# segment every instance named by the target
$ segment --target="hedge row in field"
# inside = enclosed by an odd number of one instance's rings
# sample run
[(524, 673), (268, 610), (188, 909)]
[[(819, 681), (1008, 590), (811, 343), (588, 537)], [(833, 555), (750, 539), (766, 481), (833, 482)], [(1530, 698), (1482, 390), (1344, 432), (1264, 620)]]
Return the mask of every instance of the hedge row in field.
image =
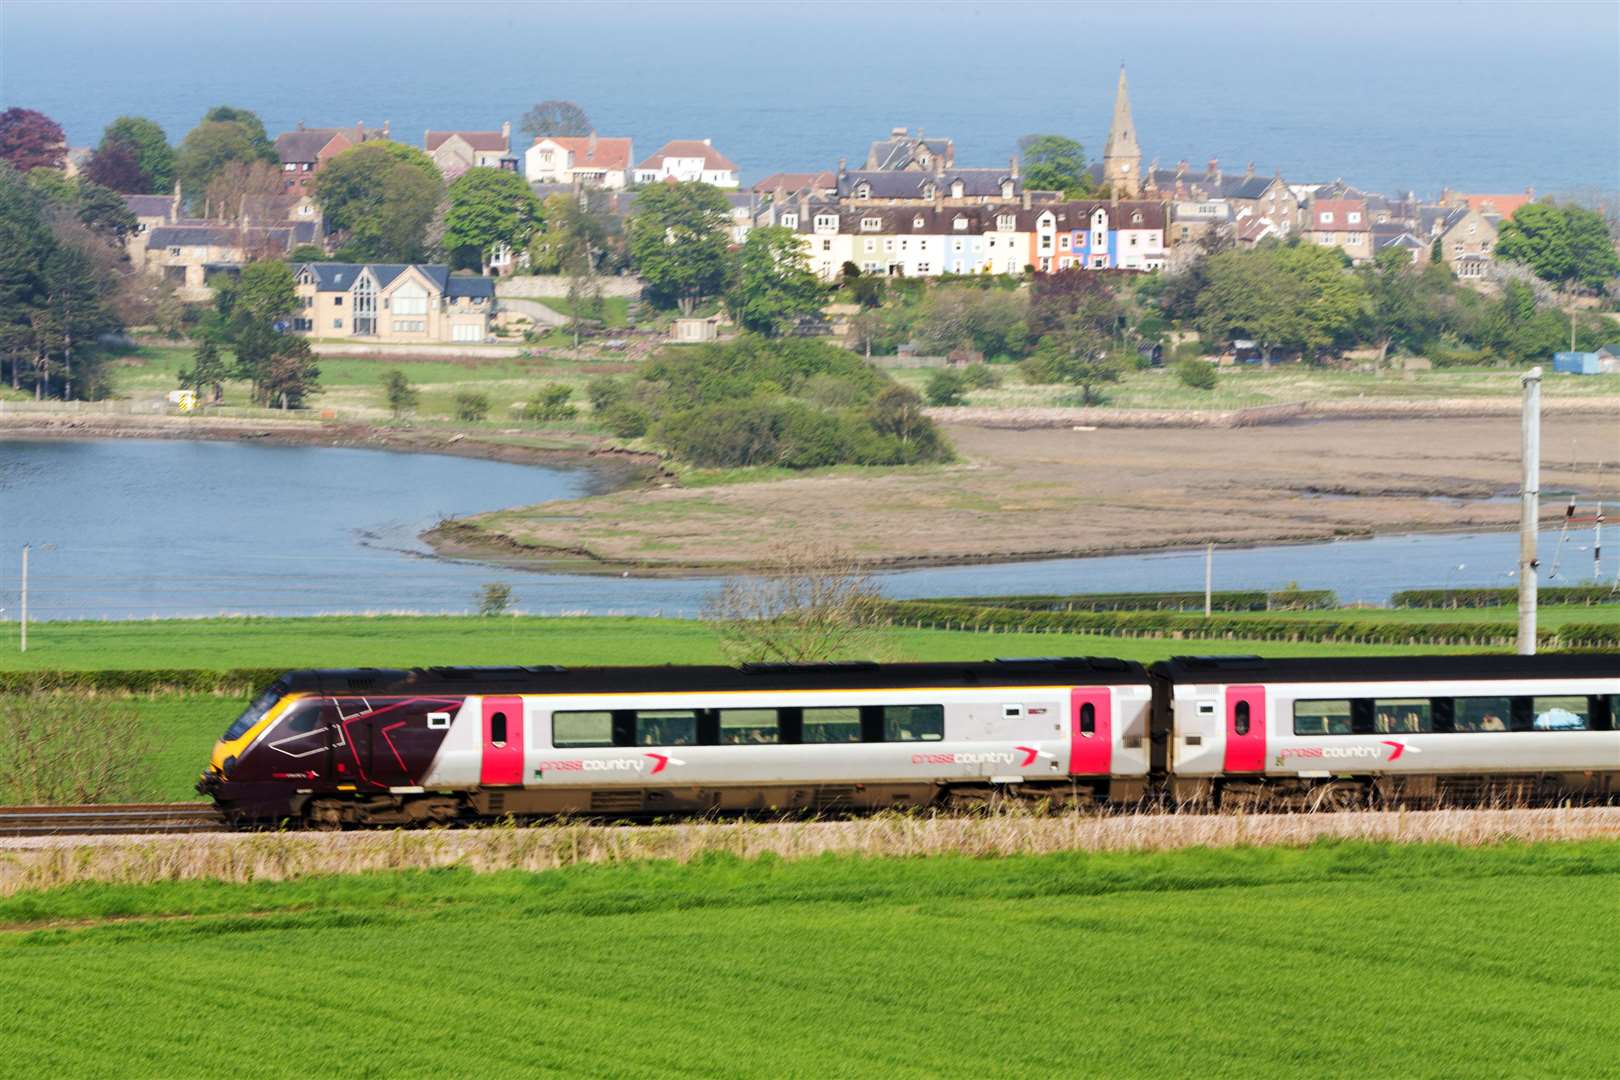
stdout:
[(263, 688), (283, 673), (285, 669), (236, 668), (220, 670), (196, 669), (159, 669), (51, 670), (0, 672), (0, 693), (25, 693), (43, 691), (130, 693), (171, 692), (194, 693), (247, 693)]
[[(1240, 619), (1215, 615), (1208, 618), (1172, 612), (1081, 612), (1033, 611), (930, 601), (905, 601), (888, 604), (885, 614), (896, 624), (984, 632), (1080, 633), (1128, 637), (1221, 638), (1238, 640), (1509, 647), (1516, 642), (1516, 627), (1508, 624), (1381, 622), (1329, 619)], [(1620, 649), (1620, 625), (1574, 624), (1539, 634), (1540, 648)]]
[[(1155, 611), (1203, 612), (1204, 592), (1183, 592), (1125, 592), (1115, 593), (991, 596), (943, 598), (937, 602), (963, 605), (1032, 611), (1070, 612)], [(1320, 610), (1338, 607), (1336, 595), (1330, 590), (1285, 589), (1267, 593), (1262, 590), (1226, 590), (1211, 593), (1211, 610), (1221, 612), (1252, 612), (1274, 610)]]
[[(1396, 608), (1473, 608), (1515, 605), (1517, 601), (1517, 588), (1501, 588), (1413, 589), (1396, 592), (1391, 598), (1390, 605)], [(1542, 604), (1590, 605), (1620, 603), (1620, 593), (1613, 585), (1585, 585), (1581, 586), (1539, 586), (1538, 602)]]

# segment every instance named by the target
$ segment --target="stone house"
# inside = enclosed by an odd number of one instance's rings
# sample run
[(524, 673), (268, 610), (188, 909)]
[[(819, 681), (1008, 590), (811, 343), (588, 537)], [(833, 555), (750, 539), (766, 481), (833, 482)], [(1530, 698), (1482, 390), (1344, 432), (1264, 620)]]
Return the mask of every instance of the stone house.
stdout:
[(496, 304), (494, 282), (492, 278), (451, 275), (443, 265), (306, 263), (295, 269), (295, 291), (300, 302), (290, 328), (293, 332), (321, 338), (356, 339), (386, 343), (477, 343), (486, 340)]
[(1314, 198), (1307, 207), (1304, 231), (1309, 242), (1323, 246), (1334, 246), (1345, 252), (1355, 263), (1372, 258), (1371, 222), (1368, 215), (1366, 200), (1358, 198)]
[(1482, 280), (1487, 275), (1498, 236), (1499, 215), (1485, 213), (1466, 204), (1462, 206), (1427, 207), (1422, 210), (1420, 220), (1421, 238), (1432, 246), (1435, 240), (1439, 240), (1441, 257), (1458, 277), (1465, 280)]
[(365, 141), (389, 138), (389, 126), (387, 122), (379, 129), (367, 129), (359, 122), (351, 128), (306, 128), (302, 121), (294, 131), (282, 133), (274, 140), (283, 176), (283, 189), (290, 193), (313, 194), (314, 176), (324, 164), (339, 154)]
[(539, 136), (525, 152), (524, 173), (530, 183), (562, 184), (614, 190), (621, 190), (629, 186), (632, 173), (633, 150), (631, 138), (601, 138), (594, 133), (584, 137)]
[(641, 184), (667, 181), (686, 182), (696, 181), (723, 188), (738, 188), (740, 184), (738, 167), (713, 147), (709, 138), (698, 140), (671, 140), (635, 167), (635, 182)]
[(906, 127), (894, 127), (887, 139), (874, 141), (870, 144), (864, 167), (868, 171), (908, 171), (935, 172), (955, 167), (954, 142), (949, 139), (926, 139), (921, 128), (912, 136)]
[(425, 131), (424, 148), (447, 181), (453, 180), (471, 168), (480, 167), (504, 169), (515, 172), (518, 168), (518, 162), (511, 149), (511, 125), (509, 121), (503, 123), (500, 131)]

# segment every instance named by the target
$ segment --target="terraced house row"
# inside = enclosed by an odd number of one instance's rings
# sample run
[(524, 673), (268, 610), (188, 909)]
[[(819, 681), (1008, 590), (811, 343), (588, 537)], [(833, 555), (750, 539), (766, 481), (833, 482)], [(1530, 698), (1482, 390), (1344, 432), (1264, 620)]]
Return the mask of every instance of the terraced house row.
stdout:
[(782, 226), (798, 232), (817, 274), (828, 281), (839, 276), (846, 262), (854, 264), (863, 274), (898, 277), (924, 277), (945, 274), (1021, 274), (1029, 267), (1043, 272), (1074, 268), (1147, 271), (1162, 268), (1166, 259), (1164, 202), (1092, 200), (974, 206), (846, 206), (804, 199), (766, 208), (757, 224)]

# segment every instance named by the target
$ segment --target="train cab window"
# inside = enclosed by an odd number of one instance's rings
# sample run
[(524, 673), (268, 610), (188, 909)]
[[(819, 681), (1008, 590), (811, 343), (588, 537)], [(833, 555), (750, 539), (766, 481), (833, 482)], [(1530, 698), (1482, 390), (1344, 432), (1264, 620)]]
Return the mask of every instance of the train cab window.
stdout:
[(943, 707), (938, 705), (883, 706), (883, 723), (884, 741), (910, 742), (915, 741), (939, 741), (943, 739), (944, 727)]
[(492, 745), (498, 747), (504, 746), (507, 741), (508, 728), (507, 717), (504, 712), (495, 712), (490, 719), (490, 731), (489, 740)]
[(1408, 698), (1374, 699), (1374, 732), (1379, 733), (1425, 733), (1434, 731), (1433, 714), (1429, 699)]
[(860, 709), (855, 707), (835, 707), (831, 708), (804, 708), (803, 713), (801, 742), (806, 744), (819, 743), (857, 743), (862, 741)]
[(1532, 698), (1532, 730), (1544, 731), (1587, 730), (1591, 729), (1591, 715), (1590, 698), (1584, 696), (1549, 696)]
[(1459, 733), (1472, 732), (1504, 732), (1509, 730), (1513, 712), (1511, 699), (1507, 697), (1456, 697), (1454, 701), (1454, 730)]
[(283, 734), (301, 734), (310, 732), (322, 726), (323, 708), (323, 699), (308, 699), (295, 704), (279, 725), (279, 732)]
[(574, 712), (553, 712), (552, 717), (553, 746), (560, 748), (612, 747), (615, 743), (613, 732), (613, 714), (608, 711), (578, 711)]
[(634, 744), (641, 746), (684, 746), (698, 744), (698, 713), (693, 710), (640, 710), (635, 715)]
[(1293, 730), (1295, 735), (1329, 735), (1350, 734), (1352, 730), (1352, 718), (1351, 701), (1342, 699), (1327, 700), (1304, 700), (1294, 702), (1294, 721)]
[(1235, 706), (1233, 727), (1235, 735), (1244, 736), (1250, 733), (1251, 723), (1251, 713), (1249, 701), (1239, 701)]
[(781, 742), (781, 733), (777, 711), (773, 709), (720, 709), (718, 713), (718, 735), (720, 745), (752, 745), (775, 744)]

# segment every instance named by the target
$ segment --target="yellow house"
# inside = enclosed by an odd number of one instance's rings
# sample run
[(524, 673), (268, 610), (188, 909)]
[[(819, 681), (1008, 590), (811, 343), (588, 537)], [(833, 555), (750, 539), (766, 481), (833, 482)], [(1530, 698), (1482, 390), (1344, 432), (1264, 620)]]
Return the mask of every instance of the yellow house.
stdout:
[(443, 265), (308, 263), (296, 268), (295, 287), (300, 306), (292, 321), (292, 331), (320, 338), (358, 339), (395, 343), (484, 342), (488, 337), (496, 302), (493, 278), (452, 275)]

